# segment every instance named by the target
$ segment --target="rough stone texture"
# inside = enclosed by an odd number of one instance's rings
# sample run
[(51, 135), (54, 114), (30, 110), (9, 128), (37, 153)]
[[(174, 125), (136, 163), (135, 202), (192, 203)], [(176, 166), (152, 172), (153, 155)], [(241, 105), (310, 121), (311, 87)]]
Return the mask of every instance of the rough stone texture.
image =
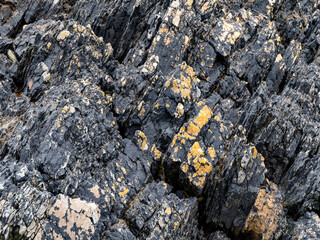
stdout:
[(320, 59), (320, 2), (315, 0), (304, 1), (292, 0), (159, 0), (111, 0), (0, 0), (0, 239), (220, 239), (319, 239), (320, 139), (319, 97)]
[(320, 236), (319, 228), (320, 220), (319, 216), (316, 213), (312, 212), (307, 212), (304, 216), (300, 217), (297, 221), (291, 224), (289, 232), (286, 234), (284, 239), (318, 239)]
[(277, 188), (277, 186), (273, 183), (269, 184), (271, 185), (260, 189), (254, 205), (250, 212), (245, 224), (244, 231), (251, 233), (251, 238), (259, 239), (259, 235), (264, 239), (268, 239), (279, 238), (279, 231), (283, 226), (285, 219), (282, 203), (282, 199), (281, 192)]

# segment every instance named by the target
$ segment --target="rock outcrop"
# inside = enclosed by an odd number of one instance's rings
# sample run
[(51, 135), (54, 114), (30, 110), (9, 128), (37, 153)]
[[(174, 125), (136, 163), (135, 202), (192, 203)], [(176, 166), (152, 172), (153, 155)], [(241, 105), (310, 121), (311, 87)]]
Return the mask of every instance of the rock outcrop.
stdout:
[(158, 1), (148, 0), (0, 0), (0, 239), (201, 239), (216, 240), (239, 239), (320, 239), (320, 175), (319, 149), (320, 143), (320, 2), (316, 0), (303, 1), (293, 0), (162, 0)]

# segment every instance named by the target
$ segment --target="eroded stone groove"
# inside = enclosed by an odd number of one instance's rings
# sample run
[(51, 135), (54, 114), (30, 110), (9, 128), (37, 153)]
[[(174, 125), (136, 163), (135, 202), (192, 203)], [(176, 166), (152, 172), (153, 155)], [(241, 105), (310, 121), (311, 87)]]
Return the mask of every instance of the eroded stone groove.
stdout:
[(320, 64), (320, 4), (317, 0), (303, 1), (279, 0), (209, 0), (138, 0), (134, 1), (112, 0), (0, 0), (0, 239), (201, 239), (216, 240), (239, 239), (318, 239), (320, 234), (319, 173), (320, 120), (319, 116)]

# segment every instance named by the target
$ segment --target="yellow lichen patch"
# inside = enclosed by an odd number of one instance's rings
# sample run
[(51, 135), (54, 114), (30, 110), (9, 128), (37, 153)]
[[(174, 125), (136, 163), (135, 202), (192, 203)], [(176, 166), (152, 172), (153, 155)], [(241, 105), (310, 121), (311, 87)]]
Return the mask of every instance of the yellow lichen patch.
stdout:
[(130, 191), (126, 188), (124, 188), (123, 191), (122, 191), (118, 194), (122, 197), (123, 197)]
[(57, 40), (63, 40), (71, 34), (68, 30), (62, 30), (64, 31), (60, 32), (58, 36), (57, 35)]
[(207, 150), (211, 158), (214, 159), (216, 156), (216, 152), (214, 148), (215, 147), (209, 147), (208, 150)]
[(234, 44), (237, 39), (238, 39), (241, 34), (239, 31), (235, 31), (235, 25), (230, 23), (226, 21), (223, 21), (223, 29), (219, 37), (221, 41), (228, 43)]
[(184, 62), (182, 65), (182, 67), (188, 75), (189, 76), (192, 78), (195, 76), (195, 73), (193, 68), (189, 66)]
[(174, 227), (176, 228), (181, 224), (177, 221), (175, 222), (174, 223)]
[(265, 42), (263, 47), (264, 51), (264, 52), (269, 53), (270, 53), (274, 52), (276, 48), (274, 40), (267, 40), (269, 41)]
[(68, 106), (64, 106), (64, 108), (62, 110), (62, 114), (64, 114), (68, 112), (73, 113), (75, 112), (75, 108), (71, 106), (70, 107)]
[(113, 100), (112, 96), (108, 95), (106, 95), (106, 98), (105, 103), (108, 104), (112, 102)]
[(271, 183), (268, 191), (264, 188), (260, 189), (253, 208), (251, 209), (250, 213), (247, 218), (245, 223), (244, 232), (251, 232), (255, 234), (257, 239), (262, 239), (266, 240), (273, 239), (275, 231), (277, 230), (279, 218), (281, 220), (280, 216), (283, 212), (282, 201), (278, 198), (277, 200), (277, 195), (280, 195), (276, 185), (273, 183)]
[(200, 111), (200, 112), (197, 116), (193, 122), (201, 129), (209, 120), (212, 116), (212, 112), (210, 108), (209, 107), (205, 105)]
[(171, 90), (175, 93), (179, 95), (184, 99), (185, 99), (191, 100), (191, 95), (190, 97), (191, 91), (191, 80), (190, 78), (186, 78), (181, 72), (181, 79), (174, 79), (172, 82), (172, 86)]
[(168, 45), (174, 40), (170, 38), (170, 35), (168, 35), (164, 38), (164, 42), (167, 47)]
[(198, 176), (202, 176), (206, 174), (211, 172), (212, 168), (212, 166), (211, 164), (206, 158), (202, 157), (201, 158), (197, 158), (193, 160), (193, 165), (196, 171), (196, 172), (193, 176), (193, 177)]
[(282, 59), (282, 55), (280, 54), (278, 54), (275, 60), (276, 63), (281, 61)]
[(197, 107), (199, 107), (203, 105), (203, 101), (199, 101), (198, 103), (197, 101)]
[(196, 159), (203, 155), (204, 152), (199, 143), (200, 142), (195, 142), (191, 148), (190, 149), (188, 156), (188, 160), (192, 158), (196, 158)]
[(125, 168), (123, 167), (121, 167), (122, 172), (126, 175), (127, 173)]
[(222, 123), (220, 123), (220, 132), (223, 132), (228, 130), (226, 126)]
[(57, 127), (61, 127), (62, 119), (62, 117), (59, 117), (57, 123), (56, 122), (57, 126)]
[(185, 142), (185, 140), (194, 140), (197, 138), (191, 135), (187, 132), (186, 133), (186, 128), (183, 126), (180, 130), (178, 134), (175, 135), (171, 144), (171, 147), (174, 147), (177, 143), (178, 142), (184, 144)]
[(177, 105), (177, 106), (174, 114), (176, 118), (179, 118), (183, 116), (184, 112), (184, 105), (180, 103)]
[(187, 127), (182, 127), (179, 132), (179, 133), (175, 135), (171, 144), (171, 147), (174, 147), (176, 145), (177, 141), (182, 144), (184, 144), (186, 140), (193, 140), (197, 137), (200, 132), (203, 126), (208, 122), (212, 115), (212, 110), (205, 105), (200, 111), (193, 121)]
[(189, 174), (188, 177), (189, 180), (192, 184), (201, 188), (204, 186), (205, 178), (206, 177), (201, 176), (197, 176), (197, 174)]
[(168, 28), (167, 29), (165, 24), (164, 26), (160, 28), (159, 32), (162, 33), (167, 33), (169, 31)]
[(189, 168), (187, 164), (185, 163), (184, 162), (181, 166), (181, 170), (185, 173), (187, 172)]
[(186, 5), (191, 6), (192, 6), (193, 2), (193, 0), (187, 0), (186, 3)]
[(165, 214), (166, 212), (169, 216), (172, 212), (171, 208), (167, 208), (165, 211)]
[(124, 178), (124, 176), (119, 177), (121, 178), (117, 178), (117, 181), (121, 183)]
[[(212, 165), (204, 156), (203, 158), (204, 152), (199, 143), (200, 142), (195, 142), (191, 148), (188, 154), (188, 163), (193, 166), (194, 172), (189, 171), (188, 176), (189, 181), (196, 186), (200, 187), (201, 189), (204, 185), (205, 179), (207, 174), (209, 174), (212, 170)], [(182, 166), (182, 170), (183, 172), (187, 172), (188, 171), (188, 167)]]
[(88, 107), (90, 104), (90, 100), (87, 98), (83, 98), (82, 102), (83, 101)]
[(207, 0), (201, 8), (201, 12), (203, 13), (208, 9), (210, 8), (210, 2), (208, 1)]
[(144, 115), (146, 111), (144, 108), (142, 108), (139, 113), (138, 115), (140, 116), (144, 116)]
[(256, 158), (258, 154), (257, 150), (253, 145), (252, 147), (251, 145), (250, 150), (253, 150), (252, 155), (254, 159)]
[(199, 81), (195, 76), (195, 74), (193, 68), (189, 66), (185, 63), (184, 62), (181, 66), (182, 71), (180, 73), (179, 78), (176, 78), (176, 76), (172, 76), (166, 84), (165, 84), (167, 88), (171, 85), (172, 85), (171, 90), (178, 95), (184, 100), (191, 100), (192, 84), (193, 83), (195, 83)]
[(146, 150), (148, 149), (147, 140), (147, 139), (144, 133), (143, 132), (138, 130), (137, 133), (139, 134), (137, 135), (139, 148), (142, 150)]
[(204, 125), (208, 122), (212, 115), (212, 112), (210, 108), (207, 108), (209, 107), (205, 105), (200, 111), (196, 117), (189, 125), (187, 128), (187, 132), (192, 135), (195, 136), (197, 136)]
[(151, 149), (151, 153), (153, 154), (154, 159), (158, 160), (159, 159), (161, 158), (162, 154), (156, 147), (154, 144)]
[(201, 129), (198, 127), (192, 122), (191, 122), (187, 128), (187, 132), (192, 135), (195, 136), (197, 136), (199, 133)]
[(187, 36), (184, 37), (185, 41), (184, 43), (187, 47), (189, 44), (190, 40), (191, 39)]

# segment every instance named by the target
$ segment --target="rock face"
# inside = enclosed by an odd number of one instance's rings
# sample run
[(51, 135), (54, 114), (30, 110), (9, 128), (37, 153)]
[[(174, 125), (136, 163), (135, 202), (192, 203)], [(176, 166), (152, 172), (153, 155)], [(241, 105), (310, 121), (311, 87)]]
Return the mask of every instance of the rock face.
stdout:
[(303, 1), (281, 0), (198, 0), (139, 0), (135, 1), (109, 0), (0, 0), (0, 239), (201, 239), (216, 240), (239, 239), (320, 239), (320, 174), (319, 150), (320, 142), (320, 2), (316, 0)]

